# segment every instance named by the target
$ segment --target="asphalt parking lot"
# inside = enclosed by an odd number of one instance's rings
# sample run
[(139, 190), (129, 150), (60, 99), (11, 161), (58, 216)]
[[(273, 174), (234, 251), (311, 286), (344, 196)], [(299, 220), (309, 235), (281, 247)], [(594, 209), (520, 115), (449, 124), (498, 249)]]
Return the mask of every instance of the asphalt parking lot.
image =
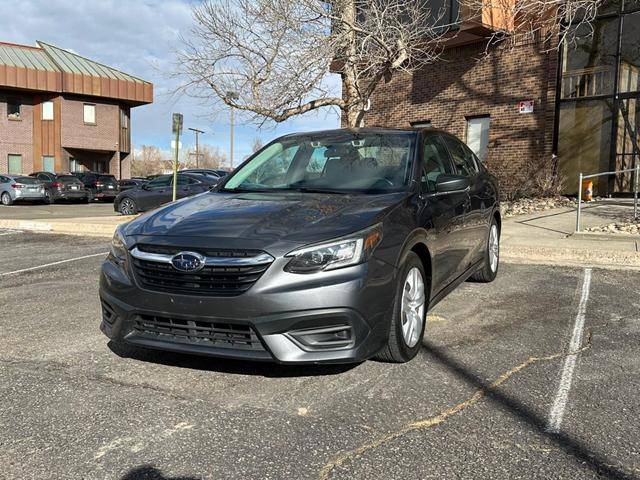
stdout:
[(108, 245), (105, 239), (0, 231), (0, 476), (4, 479), (266, 479), (437, 479), (502, 478), (543, 479), (640, 478), (640, 272), (628, 271), (503, 264), (497, 280), (489, 285), (466, 283), (431, 312), (422, 352), (410, 364), (396, 365), (370, 361), (353, 366), (299, 367), (234, 362), (113, 347), (99, 331), (98, 271)]

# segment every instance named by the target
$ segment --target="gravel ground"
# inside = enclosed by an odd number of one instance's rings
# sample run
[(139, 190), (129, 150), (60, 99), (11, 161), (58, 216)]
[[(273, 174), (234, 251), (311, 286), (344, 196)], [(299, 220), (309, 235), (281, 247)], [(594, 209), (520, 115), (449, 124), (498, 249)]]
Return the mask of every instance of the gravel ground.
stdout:
[(552, 209), (565, 207), (570, 208), (575, 208), (577, 202), (573, 199), (560, 196), (558, 197), (536, 198), (523, 198), (512, 201), (505, 201), (501, 202), (501, 212), (504, 218), (540, 212)]
[(630, 213), (620, 217), (620, 219), (615, 222), (606, 224), (607, 225), (594, 226), (584, 229), (589, 232), (593, 232), (611, 234), (625, 234), (640, 235), (640, 220), (634, 220), (633, 215)]

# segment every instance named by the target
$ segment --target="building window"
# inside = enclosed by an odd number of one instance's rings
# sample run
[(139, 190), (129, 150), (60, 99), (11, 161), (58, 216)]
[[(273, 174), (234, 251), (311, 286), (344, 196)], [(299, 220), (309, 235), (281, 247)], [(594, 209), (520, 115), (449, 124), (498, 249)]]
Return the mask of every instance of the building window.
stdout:
[(7, 103), (7, 116), (8, 118), (13, 120), (17, 120), (21, 119), (21, 104), (18, 102), (13, 100), (9, 100)]
[(52, 173), (54, 173), (55, 169), (55, 157), (53, 156), (44, 156), (42, 157), (43, 165), (43, 170)]
[(95, 105), (93, 104), (84, 104), (83, 110), (84, 122), (86, 124), (96, 125), (96, 118)]
[(476, 155), (480, 160), (484, 161), (486, 158), (489, 140), (490, 116), (486, 116), (480, 117), (468, 118), (467, 121), (466, 142), (469, 147)]
[(42, 120), (54, 120), (54, 113), (53, 102), (51, 101), (47, 101), (42, 103)]
[(429, 120), (421, 120), (419, 121), (414, 121), (410, 122), (411, 127), (418, 129), (427, 128), (431, 128), (433, 123)]
[(74, 158), (70, 158), (69, 161), (69, 168), (70, 172), (82, 172), (83, 170), (82, 165)]
[(22, 155), (16, 154), (8, 154), (8, 173), (13, 174), (22, 174)]

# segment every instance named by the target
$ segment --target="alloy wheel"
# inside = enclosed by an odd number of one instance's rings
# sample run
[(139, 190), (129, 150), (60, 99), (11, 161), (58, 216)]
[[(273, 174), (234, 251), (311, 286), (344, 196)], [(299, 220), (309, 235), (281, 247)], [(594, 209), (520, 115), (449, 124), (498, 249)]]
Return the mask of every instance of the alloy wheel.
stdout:
[(6, 192), (2, 194), (1, 200), (3, 205), (7, 206), (11, 204), (11, 198), (8, 193), (6, 193)]
[(132, 200), (131, 200), (127, 198), (123, 200), (122, 201), (120, 207), (120, 212), (125, 215), (131, 215), (135, 214), (135, 206)]
[(425, 286), (423, 277), (421, 272), (418, 268), (414, 267), (408, 271), (403, 288), (401, 313), (402, 329), (404, 340), (407, 346), (411, 348), (415, 346), (418, 342), (423, 329), (423, 325), (425, 316)]
[(499, 238), (497, 225), (493, 224), (491, 227), (488, 246), (489, 254), (489, 262), (492, 273), (497, 271), (499, 257)]

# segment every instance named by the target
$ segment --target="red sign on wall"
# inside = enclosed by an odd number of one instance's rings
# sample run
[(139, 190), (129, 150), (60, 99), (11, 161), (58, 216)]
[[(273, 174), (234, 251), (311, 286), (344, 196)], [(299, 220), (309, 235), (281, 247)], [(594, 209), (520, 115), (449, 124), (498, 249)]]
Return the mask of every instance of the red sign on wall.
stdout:
[(533, 113), (534, 111), (534, 100), (525, 100), (519, 102), (519, 113), (523, 114), (526, 113)]

